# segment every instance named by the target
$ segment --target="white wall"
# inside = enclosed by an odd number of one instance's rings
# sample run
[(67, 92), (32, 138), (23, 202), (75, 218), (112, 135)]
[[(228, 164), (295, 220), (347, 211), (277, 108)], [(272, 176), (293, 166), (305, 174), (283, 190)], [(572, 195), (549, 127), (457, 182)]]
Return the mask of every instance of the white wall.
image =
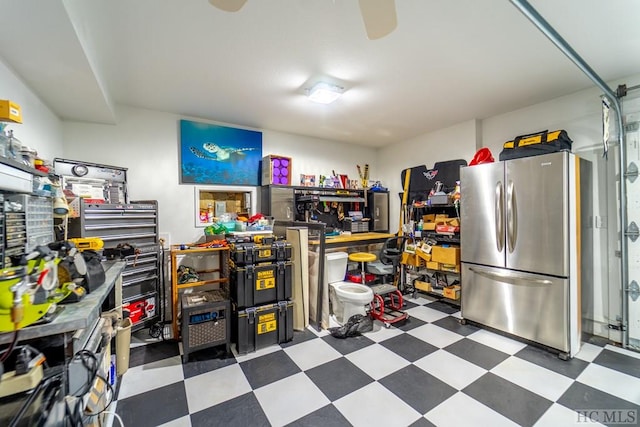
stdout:
[[(117, 110), (118, 125), (103, 125), (73, 122), (64, 122), (64, 149), (70, 159), (106, 164), (128, 168), (129, 194), (131, 200), (158, 200), (160, 215), (160, 232), (170, 234), (170, 242), (174, 244), (192, 242), (201, 237), (203, 229), (195, 227), (194, 185), (179, 185), (179, 119), (185, 119), (220, 124), (202, 119), (183, 117), (168, 113), (119, 106)], [(354, 179), (358, 178), (356, 165), (370, 164), (372, 176), (377, 172), (375, 149), (262, 129), (263, 135), (263, 155), (276, 154), (291, 157), (294, 184), (301, 174), (330, 175), (332, 171), (347, 174)]]
[(13, 129), (15, 137), (21, 141), (21, 143), (37, 150), (39, 157), (51, 160), (63, 153), (62, 134), (62, 125), (60, 120), (0, 58), (0, 99), (7, 99), (17, 103), (22, 108), (23, 124), (8, 124), (6, 129)]
[(388, 187), (390, 192), (390, 233), (398, 232), (399, 216), (401, 201), (399, 195), (403, 190), (403, 184), (400, 179), (402, 170), (412, 167), (423, 165), (430, 169), (436, 162), (458, 159), (471, 160), (476, 151), (477, 129), (479, 124), (475, 119), (450, 127), (416, 137), (398, 144), (383, 148), (378, 151), (377, 163), (380, 167), (381, 172), (379, 176), (384, 186)]

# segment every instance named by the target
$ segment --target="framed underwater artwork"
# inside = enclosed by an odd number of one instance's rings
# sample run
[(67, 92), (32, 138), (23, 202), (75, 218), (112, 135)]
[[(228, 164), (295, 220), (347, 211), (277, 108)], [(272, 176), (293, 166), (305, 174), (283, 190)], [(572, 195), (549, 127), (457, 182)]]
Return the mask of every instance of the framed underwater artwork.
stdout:
[(180, 120), (180, 178), (182, 184), (260, 186), (260, 163), (262, 159), (262, 132), (246, 130), (223, 126), (184, 120)]

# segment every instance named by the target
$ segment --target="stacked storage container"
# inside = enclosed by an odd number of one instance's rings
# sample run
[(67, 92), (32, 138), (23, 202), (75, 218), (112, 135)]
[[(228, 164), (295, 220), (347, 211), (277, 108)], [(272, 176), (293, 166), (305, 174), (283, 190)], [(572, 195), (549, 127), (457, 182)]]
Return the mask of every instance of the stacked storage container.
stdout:
[(238, 353), (242, 354), (271, 345), (289, 341), (293, 338), (293, 304), (291, 300), (292, 286), (291, 243), (284, 241), (274, 241), (273, 237), (264, 237), (260, 243), (250, 242), (238, 242), (230, 244), (231, 269), (230, 270), (229, 293), (232, 302), (233, 326), (232, 334)]

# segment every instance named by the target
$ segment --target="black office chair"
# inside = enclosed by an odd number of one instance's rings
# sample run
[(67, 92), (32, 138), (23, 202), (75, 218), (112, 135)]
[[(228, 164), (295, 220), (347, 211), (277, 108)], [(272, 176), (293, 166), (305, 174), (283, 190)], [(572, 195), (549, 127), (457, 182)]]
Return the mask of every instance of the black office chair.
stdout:
[(367, 263), (367, 271), (372, 274), (382, 277), (382, 283), (385, 284), (391, 279), (391, 284), (395, 284), (399, 271), (399, 266), (407, 236), (396, 236), (388, 239), (384, 242), (379, 252), (378, 261)]

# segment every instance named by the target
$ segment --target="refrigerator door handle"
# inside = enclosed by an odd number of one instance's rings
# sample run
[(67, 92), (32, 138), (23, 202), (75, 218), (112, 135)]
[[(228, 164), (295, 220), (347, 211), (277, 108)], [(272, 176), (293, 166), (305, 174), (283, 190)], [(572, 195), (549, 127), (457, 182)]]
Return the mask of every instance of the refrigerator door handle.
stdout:
[(518, 284), (519, 281), (522, 285), (523, 284), (551, 285), (553, 282), (547, 279), (537, 278), (527, 273), (520, 273), (513, 271), (497, 271), (493, 269), (486, 269), (478, 267), (469, 267), (470, 270), (475, 273), (493, 280), (506, 281), (513, 284)]
[(498, 181), (495, 188), (494, 212), (495, 228), (495, 237), (496, 245), (498, 252), (502, 252), (504, 247), (503, 218), (503, 207), (504, 201), (502, 191), (503, 187), (502, 182)]
[(509, 181), (507, 188), (507, 238), (508, 250), (511, 254), (515, 249), (517, 238), (517, 212), (515, 200), (515, 190), (514, 185), (512, 181)]

